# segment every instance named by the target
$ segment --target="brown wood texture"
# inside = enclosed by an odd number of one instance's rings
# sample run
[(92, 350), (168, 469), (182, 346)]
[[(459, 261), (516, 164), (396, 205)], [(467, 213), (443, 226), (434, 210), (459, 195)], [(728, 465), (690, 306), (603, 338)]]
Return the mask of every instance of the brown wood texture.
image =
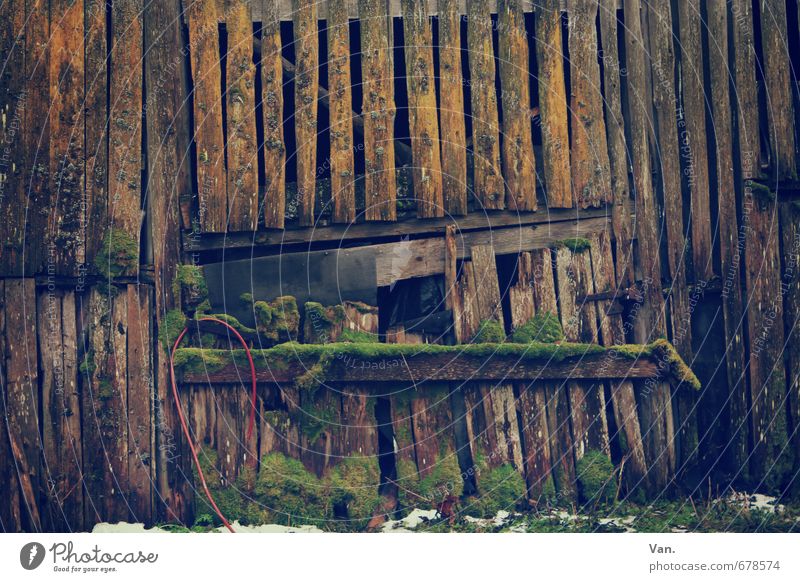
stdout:
[[(138, 245), (143, 217), (141, 210), (142, 122), (143, 94), (143, 79), (141, 62), (143, 57), (142, 16), (142, 0), (122, 0), (113, 3), (111, 10), (111, 74), (109, 78), (108, 171), (108, 224), (97, 225), (97, 230), (115, 232)], [(124, 274), (137, 275), (137, 265)], [(93, 177), (87, 173), (87, 184)]]
[[(257, 229), (259, 208), (258, 193), (258, 146), (256, 133), (255, 112), (256, 99), (255, 90), (255, 65), (253, 61), (253, 37), (252, 20), (249, 0), (225, 0), (224, 6), (226, 18), (227, 34), (226, 77), (225, 83), (226, 115), (227, 186), (229, 221), (228, 231), (253, 231)], [(316, 34), (313, 41), (316, 47)]]
[(503, 178), (501, 170), (498, 107), (495, 85), (495, 68), (492, 44), (492, 21), (486, 6), (481, 0), (468, 0), (468, 38), (472, 116), (472, 138), (474, 158), (474, 194), (484, 210), (504, 209), (505, 203)]
[(319, 76), (318, 27), (316, 2), (312, 0), (294, 0), (294, 25), (295, 61), (295, 124), (297, 176), (297, 199), (299, 223), (304, 226), (314, 225), (315, 211), (317, 166), (316, 168), (318, 94)]
[(353, 150), (353, 119), (350, 65), (350, 40), (346, 2), (329, 3), (327, 27), (328, 41), (328, 73), (331, 149), (330, 161), (331, 165), (331, 194), (333, 201), (333, 222), (348, 224), (355, 222), (356, 216), (355, 187), (355, 166)]
[(745, 0), (731, 0), (732, 24), (732, 39), (734, 54), (734, 69), (736, 92), (734, 97), (740, 153), (743, 171), (747, 168), (753, 179), (759, 178), (761, 174), (760, 111), (759, 97), (756, 82), (756, 52), (753, 3)]
[(443, 193), (442, 170), (433, 60), (432, 31), (425, 0), (403, 0), (403, 20), (405, 40), (406, 77), (408, 91), (410, 131), (413, 155), (413, 182), (418, 218), (443, 217), (445, 210)]
[(541, 11), (536, 18), (536, 43), (539, 83), (539, 100), (542, 140), (545, 187), (548, 208), (572, 208), (574, 204), (570, 178), (570, 160), (567, 105), (562, 45), (561, 14), (558, 0), (544, 0), (541, 4)]
[[(0, 424), (0, 486), (6, 493), (6, 501), (0, 505), (0, 527), (3, 532), (15, 532), (22, 531), (22, 521), (20, 501), (20, 490), (17, 475), (17, 464), (13, 455), (9, 438), (9, 427), (7, 423), (8, 414), (5, 366), (1, 372), (3, 383), (0, 387), (0, 394), (2, 405), (2, 420)], [(2, 353), (4, 362), (7, 349), (6, 332), (6, 309), (5, 280), (0, 279), (0, 349)]]
[(733, 166), (732, 116), (730, 106), (728, 63), (728, 16), (724, 6), (716, 3), (708, 3), (708, 21), (709, 37), (716, 41), (709, 46), (709, 56), (711, 75), (711, 100), (716, 142), (717, 193), (722, 287), (722, 299), (725, 329), (727, 377), (730, 394), (729, 399), (729, 413), (732, 428), (731, 441), (728, 453), (733, 464), (738, 467), (744, 466), (747, 455), (748, 412), (746, 383), (744, 379), (745, 353), (743, 327), (744, 310), (739, 272), (739, 230), (737, 221)]
[[(800, 418), (800, 327), (797, 322), (800, 315), (800, 210), (792, 203), (779, 205), (783, 264), (781, 283), (781, 291), (784, 303), (783, 307), (787, 362), (789, 374), (787, 378), (789, 408), (792, 418)], [(800, 449), (800, 430), (794, 430), (792, 441), (795, 452)], [(800, 461), (796, 455), (795, 468)]]
[(495, 252), (491, 245), (479, 245), (471, 247), (471, 255), (474, 272), (479, 321), (494, 320), (504, 326), (504, 320), (501, 299), (501, 292), (498, 281)]
[(574, 197), (580, 207), (600, 206), (613, 201), (611, 186), (610, 165), (603, 111), (603, 97), (601, 92), (600, 69), (597, 57), (598, 43), (596, 28), (598, 5), (596, 0), (570, 0), (568, 4), (570, 61), (570, 107), (572, 140), (570, 154)]
[(261, 54), (262, 105), (264, 120), (264, 146), (265, 182), (264, 221), (266, 227), (280, 229), (284, 228), (285, 212), (285, 174), (286, 152), (283, 128), (283, 87), (284, 79), (281, 48), (280, 22), (277, 12), (277, 4), (271, 0), (262, 0)]
[(459, 216), (467, 214), (467, 164), (466, 133), (464, 113), (464, 81), (462, 72), (460, 19), (457, 0), (440, 0), (439, 5), (439, 24), (440, 110), (441, 158), (443, 177), (443, 198), (448, 215)]
[(361, 25), (361, 39), (363, 98), (362, 113), (364, 120), (365, 176), (366, 201), (365, 216), (367, 221), (396, 221), (396, 180), (394, 160), (394, 127), (395, 109), (393, 85), (393, 70), (391, 66), (391, 49), (388, 37), (388, 28), (385, 3), (379, 0), (359, 0), (359, 13), (364, 15)]
[(197, 155), (197, 201), (200, 230), (204, 232), (226, 232), (228, 223), (228, 202), (222, 110), (222, 87), (218, 30), (218, 6), (216, 0), (198, 0), (187, 7), (186, 16), (189, 38), (191, 70), (193, 89), (194, 125), (193, 132)]
[(499, 62), (501, 85), (501, 99), (503, 120), (502, 143), (502, 164), (506, 193), (506, 208), (519, 211), (533, 211), (537, 209), (536, 190), (536, 164), (532, 141), (531, 125), (529, 112), (531, 107), (529, 84), (528, 42), (523, 11), (523, 2), (519, 0), (504, 0), (498, 3), (498, 20)]
[[(690, 192), (690, 227), (694, 281), (708, 281), (714, 274), (710, 205), (710, 183), (706, 125), (706, 99), (704, 91), (704, 74), (702, 64), (702, 24), (699, 0), (679, 0), (678, 5), (679, 26), (680, 76), (682, 90), (679, 123), (679, 144), (684, 166), (683, 180)], [(740, 47), (737, 42), (737, 76), (739, 64), (739, 55), (744, 47)], [(752, 96), (740, 97), (749, 100), (757, 97), (754, 88)], [(751, 73), (755, 70), (751, 60)]]

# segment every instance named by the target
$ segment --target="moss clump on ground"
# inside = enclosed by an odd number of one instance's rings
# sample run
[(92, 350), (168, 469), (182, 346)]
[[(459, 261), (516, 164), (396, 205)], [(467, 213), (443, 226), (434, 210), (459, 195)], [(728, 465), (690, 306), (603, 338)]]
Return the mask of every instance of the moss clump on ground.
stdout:
[(362, 530), (373, 516), (381, 504), (382, 499), (378, 492), (380, 481), (380, 470), (377, 460), (373, 458), (345, 458), (332, 470), (329, 478), (330, 490), (330, 497), (332, 502), (345, 510), (347, 520), (340, 524), (344, 529), (353, 530)]
[(577, 237), (576, 238), (564, 239), (553, 244), (551, 248), (557, 249), (558, 248), (566, 248), (575, 253), (580, 253), (587, 250), (590, 250), (591, 244), (589, 240), (585, 238)]
[(113, 278), (134, 273), (138, 267), (139, 253), (139, 242), (122, 230), (117, 228), (112, 228), (106, 234), (95, 258), (94, 264), (98, 271), (106, 278)]
[[(252, 525), (266, 523), (270, 520), (270, 514), (263, 505), (253, 496), (253, 485), (255, 481), (255, 474), (253, 468), (244, 468), (235, 482), (230, 484), (225, 484), (217, 468), (217, 455), (214, 450), (198, 450), (198, 458), (210, 492), (215, 502), (224, 516), (230, 521), (238, 521), (244, 525)], [(203, 495), (197, 495), (198, 508), (197, 513), (200, 517), (194, 524), (198, 526), (207, 525), (209, 521), (217, 524), (222, 523)], [(194, 482), (200, 484), (199, 476), (193, 464)]]
[(178, 337), (187, 325), (188, 321), (183, 312), (179, 309), (174, 309), (167, 312), (164, 318), (158, 321), (158, 332), (159, 338), (165, 350), (168, 354)]
[(480, 324), (478, 329), (471, 343), (479, 344), (484, 343), (501, 343), (505, 341), (506, 337), (505, 332), (502, 326), (499, 322), (492, 320), (483, 320)]
[(273, 523), (294, 526), (306, 524), (322, 526), (324, 521), (330, 518), (332, 509), (329, 494), (329, 486), (315, 475), (306, 469), (300, 461), (276, 452), (265, 455), (262, 459), (259, 473), (255, 488), (256, 499), (268, 510)]
[(372, 333), (360, 330), (355, 330), (347, 328), (343, 328), (339, 337), (339, 341), (351, 343), (378, 343), (378, 338), (377, 334)]
[(510, 464), (504, 464), (498, 467), (483, 471), (479, 475), (478, 487), (481, 493), (479, 498), (467, 508), (464, 512), (478, 517), (489, 518), (495, 517), (500, 510), (512, 512), (526, 502), (527, 488), (523, 476)]
[(511, 337), (511, 341), (515, 343), (531, 343), (535, 342), (552, 343), (563, 341), (564, 337), (563, 329), (557, 316), (549, 312), (537, 314), (521, 326), (514, 331)]
[(576, 471), (578, 490), (581, 501), (589, 506), (593, 506), (612, 502), (616, 493), (617, 485), (615, 477), (615, 468), (609, 457), (599, 451), (590, 450), (576, 463)]

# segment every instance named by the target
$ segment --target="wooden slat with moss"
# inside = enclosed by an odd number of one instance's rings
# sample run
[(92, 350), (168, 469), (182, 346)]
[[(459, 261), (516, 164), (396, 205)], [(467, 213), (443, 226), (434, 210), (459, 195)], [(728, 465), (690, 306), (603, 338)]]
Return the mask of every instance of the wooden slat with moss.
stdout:
[(285, 217), (285, 165), (286, 151), (283, 127), (283, 87), (282, 44), (280, 34), (280, 22), (277, 12), (277, 4), (271, 0), (261, 0), (263, 12), (261, 38), (261, 65), (263, 124), (264, 130), (264, 159), (265, 173), (264, 223), (267, 228), (283, 229)]

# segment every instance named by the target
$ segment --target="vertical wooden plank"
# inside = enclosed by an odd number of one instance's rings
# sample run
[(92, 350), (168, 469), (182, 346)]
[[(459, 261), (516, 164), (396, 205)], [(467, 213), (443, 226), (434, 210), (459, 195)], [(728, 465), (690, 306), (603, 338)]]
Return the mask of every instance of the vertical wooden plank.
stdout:
[(381, 0), (358, 0), (359, 12), (361, 19), (361, 39), (363, 95), (362, 114), (364, 119), (365, 181), (366, 199), (365, 216), (367, 221), (394, 221), (396, 217), (396, 182), (394, 160), (394, 129), (395, 107), (393, 95), (393, 71), (390, 65), (391, 59), (385, 3)]
[(85, 263), (86, 216), (82, 198), (84, 193), (84, 129), (83, 125), (84, 89), (84, 5), (82, 0), (55, 0), (50, 4), (51, 21), (49, 81), (53, 92), (50, 113), (50, 161), (51, 191), (54, 201), (50, 209), (48, 243), (59, 250), (53, 259), (53, 270), (56, 274), (71, 276), (78, 275), (78, 266)]
[(186, 12), (190, 49), (190, 60), (193, 88), (194, 126), (193, 131), (197, 154), (198, 213), (201, 232), (226, 232), (228, 218), (228, 202), (223, 129), (220, 58), (218, 36), (218, 10), (216, 0), (197, 0), (188, 6)]
[(22, 526), (25, 531), (41, 531), (42, 523), (38, 497), (43, 483), (40, 462), (42, 444), (39, 434), (39, 418), (38, 357), (36, 323), (36, 306), (35, 283), (33, 279), (8, 279), (5, 283), (5, 362), (6, 382), (5, 415), (8, 425), (8, 436), (20, 492)]
[[(180, 298), (175, 296), (172, 284), (176, 274), (176, 264), (181, 255), (180, 214), (176, 203), (178, 192), (188, 190), (188, 184), (174, 179), (180, 175), (180, 162), (185, 150), (181, 145), (181, 135), (189, 129), (181, 123), (181, 108), (187, 97), (175, 68), (175, 56), (181, 50), (180, 21), (178, 6), (174, 3), (152, 2), (145, 5), (145, 73), (148, 105), (147, 126), (148, 175), (147, 196), (149, 246), (152, 250), (155, 286), (154, 319), (161, 322), (169, 310), (178, 307)], [(157, 442), (153, 454), (156, 459), (156, 473), (159, 502), (154, 508), (158, 513), (156, 519), (190, 521), (192, 509), (190, 487), (185, 475), (191, 475), (190, 461), (183, 442), (176, 414), (171, 400), (167, 348), (158, 340), (155, 350), (154, 374), (156, 395), (154, 418)], [(218, 184), (224, 189), (224, 179), (220, 178)], [(218, 102), (208, 101), (209, 105), (218, 107)], [(223, 219), (218, 228), (225, 228)], [(152, 332), (157, 336), (159, 327)]]
[(348, 9), (348, 2), (329, 2), (327, 26), (328, 42), (328, 73), (331, 149), (331, 195), (333, 199), (333, 223), (354, 223), (356, 218), (355, 187), (355, 173), (353, 147), (353, 120), (350, 66), (350, 47)]
[(601, 92), (600, 71), (597, 55), (599, 46), (596, 29), (596, 22), (598, 6), (596, 0), (568, 0), (569, 23), (570, 77), (570, 107), (572, 138), (570, 153), (573, 186), (576, 202), (581, 208), (596, 207), (612, 202), (610, 165), (603, 111), (603, 97)]
[[(142, 18), (142, 0), (118, 0), (112, 4), (111, 15), (112, 44), (111, 51), (111, 74), (109, 80), (109, 154), (108, 163), (109, 227), (118, 237), (123, 236), (138, 248), (142, 217), (141, 209), (142, 121), (143, 78), (141, 64), (143, 55)], [(127, 274), (135, 276), (138, 270), (137, 263)]]
[(109, 226), (108, 165), (109, 146), (108, 103), (109, 84), (107, 75), (108, 53), (106, 23), (106, 4), (104, 0), (85, 0), (85, 29), (86, 39), (84, 44), (85, 58), (85, 126), (86, 169), (85, 191), (87, 207), (87, 262), (93, 262), (101, 248)]
[(547, 413), (547, 422), (550, 444), (552, 471), (553, 478), (559, 497), (568, 500), (573, 500), (577, 499), (575, 458), (574, 453), (575, 447), (570, 427), (570, 415), (567, 386), (563, 383), (548, 383), (545, 388), (545, 398)]
[(438, 8), (439, 36), (440, 96), (441, 153), (443, 178), (443, 197), (447, 213), (456, 216), (467, 214), (467, 182), (466, 135), (464, 111), (463, 79), (461, 57), (461, 43), (460, 18), (457, 0), (440, 0)]
[[(711, 227), (709, 162), (708, 158), (705, 111), (706, 103), (703, 80), (701, 18), (699, 0), (679, 0), (678, 5), (680, 35), (680, 76), (682, 91), (679, 124), (680, 134), (679, 139), (681, 155), (684, 161), (684, 181), (690, 192), (690, 228), (694, 277), (695, 281), (709, 281), (714, 274)], [(758, 99), (754, 87), (751, 96), (739, 95), (744, 99)], [(738, 61), (742, 48), (736, 42), (737, 60), (737, 72), (739, 66)], [(757, 110), (756, 106), (756, 126), (752, 128), (755, 132), (757, 145)], [(751, 71), (755, 71), (751, 61)]]
[(47, 531), (74, 531), (83, 529), (83, 499), (80, 401), (77, 386), (77, 347), (75, 297), (74, 292), (48, 292), (39, 291), (37, 312), (38, 320), (42, 400), (43, 467), (46, 480), (47, 504), (45, 519)]
[(477, 245), (470, 248), (474, 274), (479, 321), (494, 320), (504, 326), (504, 320), (501, 302), (501, 296), (497, 274), (496, 261), (493, 247), (489, 245)]
[(499, 60), (501, 84), (501, 97), (503, 116), (502, 163), (506, 192), (506, 207), (518, 211), (533, 211), (537, 209), (536, 190), (536, 165), (531, 133), (528, 49), (528, 41), (524, 19), (522, 0), (502, 0), (498, 2)]
[[(266, 227), (282, 229), (284, 225), (285, 211), (285, 164), (286, 150), (283, 129), (283, 85), (282, 44), (280, 34), (280, 21), (277, 3), (272, 0), (262, 0), (261, 62), (262, 90), (264, 124), (265, 195), (264, 210)], [(331, 108), (333, 125), (333, 105)], [(334, 73), (331, 79), (336, 78)]]
[(405, 41), (406, 76), (408, 91), (410, 130), (412, 147), (414, 194), (417, 205), (417, 214), (419, 218), (444, 217), (444, 206), (438, 123), (432, 48), (432, 31), (427, 12), (427, 0), (402, 0)]
[(255, 117), (255, 66), (253, 60), (253, 32), (250, 0), (225, 0), (225, 14), (228, 38), (226, 67), (227, 137), (227, 184), (230, 231), (253, 231), (257, 229), (259, 206), (258, 202), (257, 153), (257, 143)]
[(152, 376), (153, 372), (151, 351), (153, 344), (153, 338), (151, 334), (151, 289), (128, 284), (127, 293), (127, 319), (129, 324), (127, 339), (127, 381), (128, 468), (129, 482), (128, 502), (133, 520), (137, 522), (153, 522), (151, 490), (153, 459), (154, 452), (151, 448), (151, 441), (153, 410)]
[(781, 292), (784, 302), (783, 308), (786, 344), (787, 369), (789, 373), (787, 380), (788, 388), (789, 410), (794, 423), (793, 429), (794, 469), (800, 468), (800, 434), (800, 362), (800, 328), (797, 324), (798, 314), (800, 314), (800, 209), (791, 201), (780, 206), (780, 222), (782, 245), (783, 267), (781, 285)]
[(293, 0), (293, 11), (296, 70), (295, 75), (295, 122), (297, 153), (297, 192), (299, 205), (298, 212), (300, 225), (306, 226), (314, 224), (316, 171), (317, 115), (318, 84), (319, 67), (317, 10), (316, 3), (312, 0)]
[(561, 16), (559, 0), (543, 0), (537, 4), (536, 25), (536, 42), (539, 84), (539, 101), (541, 125), (545, 184), (548, 208), (573, 208), (573, 196), (570, 179), (570, 161), (567, 104), (562, 46)]
[(747, 385), (744, 375), (745, 356), (742, 325), (744, 314), (740, 281), (740, 268), (738, 243), (739, 229), (737, 224), (733, 158), (732, 123), (730, 104), (728, 62), (728, 15), (724, 5), (714, 2), (707, 2), (709, 38), (714, 40), (709, 45), (709, 56), (711, 75), (711, 100), (716, 142), (716, 171), (722, 290), (722, 298), (726, 343), (726, 360), (729, 395), (729, 412), (731, 427), (729, 453), (732, 466), (741, 467), (745, 465), (747, 457), (748, 420)]
[(634, 279), (633, 272), (633, 226), (630, 214), (630, 188), (628, 180), (628, 156), (622, 109), (621, 85), (623, 81), (618, 43), (617, 0), (600, 0), (600, 18), (604, 89), (604, 101), (606, 113), (606, 126), (610, 167), (611, 189), (613, 194), (612, 223), (618, 258), (615, 264), (618, 283), (623, 288), (631, 285)]
[(474, 165), (474, 195), (486, 210), (505, 208), (503, 177), (501, 171), (498, 108), (495, 87), (495, 68), (492, 41), (492, 23), (490, 13), (485, 3), (479, 0), (467, 0), (468, 20), (468, 38), (472, 116)]
[(771, 173), (777, 180), (798, 180), (797, 174), (795, 134), (795, 116), (792, 91), (792, 68), (788, 46), (786, 1), (778, 0), (760, 0), (763, 63), (767, 102), (767, 112), (771, 158)]
[(463, 339), (463, 309), (458, 283), (456, 225), (449, 225), (445, 227), (445, 307), (453, 312), (453, 326), (452, 330), (453, 338), (456, 344), (462, 343)]
[(748, 0), (731, 0), (732, 26), (732, 40), (734, 55), (734, 70), (736, 90), (735, 101), (740, 157), (743, 169), (748, 168), (751, 176), (755, 179), (761, 176), (760, 111), (756, 78), (756, 48), (754, 34), (754, 25), (753, 2)]

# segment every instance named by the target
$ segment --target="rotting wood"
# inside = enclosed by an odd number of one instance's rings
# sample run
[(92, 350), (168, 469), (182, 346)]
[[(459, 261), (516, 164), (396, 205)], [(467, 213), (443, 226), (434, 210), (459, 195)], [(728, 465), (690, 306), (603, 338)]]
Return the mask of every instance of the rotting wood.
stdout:
[(466, 133), (464, 113), (463, 74), (462, 76), (460, 19), (457, 0), (440, 0), (439, 5), (439, 38), (440, 102), (441, 158), (443, 178), (443, 196), (446, 212), (452, 216), (467, 215), (467, 166)]
[[(800, 328), (797, 324), (797, 319), (800, 312), (800, 209), (796, 204), (789, 203), (779, 205), (782, 246), (783, 266), (781, 284), (781, 291), (784, 303), (783, 307), (787, 362), (789, 374), (787, 378), (789, 409), (792, 419), (800, 419)], [(795, 422), (792, 440), (795, 453), (794, 467), (796, 471), (800, 464), (800, 456), (796, 451), (800, 450), (800, 430), (796, 430), (799, 425)]]
[[(225, 93), (226, 104), (227, 163), (228, 231), (253, 231), (257, 228), (259, 211), (257, 171), (258, 163), (258, 149), (255, 118), (255, 66), (253, 62), (253, 36), (250, 0), (224, 0), (228, 36), (227, 43)], [(298, 107), (299, 118), (304, 117)], [(313, 40), (316, 46), (316, 34)], [(304, 46), (300, 41), (298, 47)]]
[(413, 155), (413, 174), (414, 196), (417, 206), (418, 218), (443, 217), (445, 211), (443, 194), (442, 171), (433, 61), (432, 44), (432, 31), (427, 14), (426, 0), (403, 0), (403, 20), (405, 39), (406, 78), (407, 82), (410, 131)]
[(304, 226), (313, 225), (315, 216), (316, 184), (317, 170), (316, 166), (318, 93), (319, 73), (318, 30), (316, 1), (311, 0), (294, 0), (294, 37), (296, 58), (295, 87), (295, 129), (297, 149), (296, 155), (297, 171), (297, 197), (299, 223)]
[(262, 89), (262, 105), (264, 121), (264, 145), (265, 183), (264, 222), (266, 227), (280, 229), (284, 228), (285, 212), (285, 167), (286, 149), (283, 128), (283, 88), (282, 43), (280, 33), (280, 22), (277, 10), (277, 3), (271, 0), (261, 0), (263, 13), (260, 56)]
[(394, 140), (394, 129), (395, 107), (392, 82), (393, 78), (385, 2), (381, 0), (359, 0), (359, 12), (362, 16), (361, 27), (361, 42), (363, 97), (362, 114), (364, 118), (365, 180), (366, 202), (365, 215), (366, 221), (396, 221), (396, 188)]
[[(108, 223), (94, 226), (95, 230), (116, 232), (116, 236), (123, 236), (138, 248), (142, 221), (141, 200), (143, 77), (141, 64), (143, 56), (142, 35), (142, 0), (118, 0), (111, 6), (111, 74), (109, 78), (108, 169)], [(138, 272), (138, 261), (134, 261), (125, 274), (134, 275)], [(87, 180), (91, 181), (93, 177), (87, 174)]]
[(346, 2), (328, 3), (327, 33), (328, 37), (328, 83), (331, 92), (329, 96), (331, 153), (330, 159), (331, 193), (333, 208), (332, 222), (349, 224), (355, 222), (356, 216), (355, 187), (355, 171), (353, 149), (352, 95), (350, 69), (350, 48), (349, 25)]
[(502, 0), (498, 2), (499, 58), (503, 120), (502, 145), (502, 164), (506, 193), (506, 208), (518, 211), (533, 211), (537, 209), (536, 190), (536, 165), (532, 141), (531, 123), (528, 113), (531, 107), (529, 85), (528, 42), (521, 0)]
[[(702, 62), (702, 22), (699, 0), (679, 0), (678, 7), (680, 38), (680, 77), (682, 90), (679, 123), (679, 144), (684, 166), (683, 176), (691, 198), (690, 225), (694, 281), (709, 281), (714, 275), (711, 227), (709, 162), (707, 147), (706, 118), (706, 100), (704, 90), (704, 76)], [(741, 65), (739, 61), (741, 48), (737, 45), (737, 74)], [(757, 97), (753, 88), (752, 100)], [(751, 63), (752, 72), (755, 66)]]
[(197, 200), (199, 224), (201, 232), (223, 232), (227, 231), (228, 201), (222, 113), (221, 72), (218, 36), (218, 8), (216, 0), (197, 0), (189, 5), (186, 12), (189, 39), (191, 72), (193, 85), (194, 133), (197, 155)]
[(541, 4), (541, 11), (536, 18), (536, 43), (539, 84), (539, 101), (544, 167), (545, 188), (548, 208), (573, 208), (573, 199), (570, 177), (570, 160), (568, 126), (568, 117), (564, 69), (564, 57), (562, 50), (561, 14), (558, 0), (544, 0)]
[(569, 0), (568, 5), (569, 27), (570, 91), (571, 136), (570, 159), (574, 196), (577, 205), (583, 208), (600, 206), (613, 201), (611, 183), (609, 153), (603, 111), (603, 97), (601, 93), (600, 69), (597, 57), (598, 42), (596, 28), (598, 4), (596, 0)]
[(731, 0), (731, 12), (733, 16), (732, 28), (732, 39), (734, 54), (734, 64), (733, 68), (736, 91), (734, 102), (736, 109), (737, 133), (742, 168), (750, 168), (751, 179), (759, 179), (761, 175), (761, 138), (759, 97), (756, 82), (756, 48), (754, 30), (753, 2), (745, 0)]
[(600, 0), (600, 19), (604, 90), (604, 103), (606, 111), (606, 126), (610, 169), (611, 189), (613, 194), (612, 225), (617, 250), (616, 277), (619, 284), (624, 287), (629, 286), (634, 280), (633, 227), (629, 208), (631, 192), (628, 177), (628, 168), (629, 164), (622, 109), (622, 95), (621, 90), (622, 78), (620, 73), (622, 65), (618, 45), (616, 0)]
[(747, 457), (748, 422), (747, 384), (744, 377), (745, 356), (743, 323), (744, 313), (740, 281), (738, 248), (739, 230), (737, 222), (734, 178), (732, 120), (730, 105), (728, 64), (728, 16), (724, 5), (712, 2), (707, 4), (709, 37), (716, 41), (708, 48), (711, 74), (711, 100), (716, 142), (716, 164), (718, 213), (722, 286), (722, 302), (725, 330), (727, 375), (729, 392), (728, 411), (732, 428), (727, 454), (733, 466), (740, 467), (745, 466)]
[(503, 177), (501, 171), (498, 108), (495, 86), (495, 68), (492, 44), (492, 23), (490, 15), (484, 3), (479, 0), (468, 0), (468, 37), (472, 118), (474, 161), (474, 174), (473, 187), (475, 196), (485, 210), (503, 209), (505, 204)]
[(764, 73), (770, 151), (771, 149), (770, 171), (774, 178), (780, 180), (798, 180), (797, 172), (795, 134), (796, 130), (794, 104), (792, 90), (792, 66), (790, 59), (787, 31), (787, 4), (780, 0), (761, 0), (760, 5), (762, 50)]
[(504, 327), (504, 320), (501, 299), (501, 294), (497, 274), (495, 251), (491, 245), (473, 245), (470, 250), (476, 285), (478, 311), (481, 322), (487, 320), (494, 320)]
[(445, 229), (445, 263), (444, 267), (445, 289), (445, 308), (451, 310), (453, 314), (452, 329), (452, 334), (456, 344), (460, 344), (463, 340), (462, 327), (463, 308), (461, 304), (461, 298), (458, 285), (457, 253), (456, 229), (455, 225), (448, 225)]
[[(2, 404), (0, 422), (0, 487), (6, 494), (5, 502), (0, 505), (0, 518), (3, 530), (7, 532), (18, 532), (23, 531), (21, 511), (19, 483), (17, 477), (17, 466), (11, 447), (10, 438), (10, 427), (8, 423), (8, 397), (6, 387), (5, 365), (2, 368), (0, 376), (3, 380), (0, 390), (0, 403)], [(6, 340), (6, 306), (5, 279), (0, 279), (0, 353), (5, 364), (5, 354), (7, 354), (8, 344)]]

